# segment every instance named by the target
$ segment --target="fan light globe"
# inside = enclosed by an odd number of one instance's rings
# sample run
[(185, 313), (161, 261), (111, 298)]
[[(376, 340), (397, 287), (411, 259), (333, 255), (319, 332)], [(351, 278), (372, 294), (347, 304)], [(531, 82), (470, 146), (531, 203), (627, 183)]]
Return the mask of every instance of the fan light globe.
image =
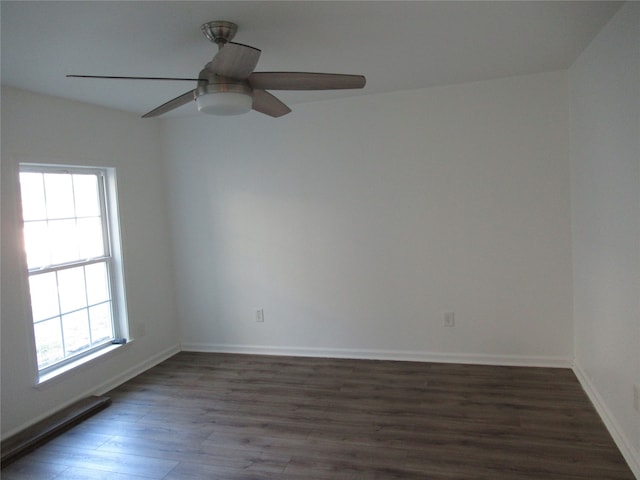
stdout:
[(196, 98), (197, 107), (200, 112), (213, 115), (237, 115), (246, 113), (250, 111), (252, 107), (252, 96), (246, 93), (230, 92), (217, 92), (201, 95)]

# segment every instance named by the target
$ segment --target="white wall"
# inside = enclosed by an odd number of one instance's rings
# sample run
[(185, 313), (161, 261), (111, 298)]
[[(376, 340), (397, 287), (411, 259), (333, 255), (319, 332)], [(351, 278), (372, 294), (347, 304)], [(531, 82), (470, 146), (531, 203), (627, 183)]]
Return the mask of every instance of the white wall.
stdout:
[(599, 34), (570, 69), (571, 113), (572, 232), (573, 254), (575, 353), (576, 370), (635, 472), (640, 478), (640, 413), (633, 410), (633, 384), (640, 384), (640, 3), (629, 3), (623, 7)]
[[(178, 349), (174, 309), (164, 182), (159, 163), (160, 132), (157, 122), (142, 120), (132, 115), (3, 87), (2, 91), (1, 196), (2, 206), (1, 287), (2, 301), (1, 324), (2, 438), (85, 395), (103, 391), (114, 384), (164, 358)], [(19, 161), (45, 161), (115, 167), (117, 172), (130, 327), (135, 340), (101, 361), (93, 363), (46, 386), (33, 388), (37, 371), (33, 352), (29, 348), (32, 331), (30, 324), (26, 269), (21, 243), (17, 165)]]
[[(384, 358), (404, 358), (567, 366), (572, 358), (572, 329), (567, 78), (564, 71), (461, 85), (297, 105), (290, 115), (275, 120), (256, 113), (224, 119), (204, 116), (166, 120), (163, 133), (166, 174), (171, 179), (170, 204), (182, 341), (184, 349), (283, 353)], [(455, 311), (456, 327), (442, 327), (443, 311)], [(253, 316), (255, 307), (264, 309), (265, 322), (257, 325)]]

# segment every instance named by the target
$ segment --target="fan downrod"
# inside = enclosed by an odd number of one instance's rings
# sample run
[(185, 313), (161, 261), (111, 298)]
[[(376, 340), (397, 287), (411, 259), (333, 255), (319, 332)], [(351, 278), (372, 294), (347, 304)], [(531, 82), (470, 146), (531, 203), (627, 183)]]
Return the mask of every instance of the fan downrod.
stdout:
[(202, 25), (201, 30), (206, 37), (220, 48), (233, 39), (239, 27), (234, 23), (226, 21), (212, 21)]

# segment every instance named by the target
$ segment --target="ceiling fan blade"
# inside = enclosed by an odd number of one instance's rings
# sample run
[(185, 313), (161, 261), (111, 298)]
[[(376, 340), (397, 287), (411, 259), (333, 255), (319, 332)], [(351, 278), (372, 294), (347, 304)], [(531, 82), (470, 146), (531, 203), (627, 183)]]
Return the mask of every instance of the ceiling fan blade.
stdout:
[(253, 94), (253, 103), (252, 108), (257, 111), (272, 117), (279, 117), (292, 112), (288, 106), (271, 94), (263, 90), (258, 89), (254, 89)]
[(253, 88), (271, 90), (316, 90), (339, 89), (356, 89), (363, 88), (366, 82), (365, 77), (360, 75), (331, 74), (323, 73), (288, 72), (254, 72), (249, 76), (248, 81)]
[(175, 81), (198, 81), (198, 78), (187, 78), (165, 77), (146, 77), (124, 76), (105, 76), (83, 75), (66, 75), (67, 78), (80, 78), (103, 79), (112, 79), (135, 80), (152, 80)]
[(227, 42), (214, 57), (210, 64), (210, 70), (218, 75), (235, 79), (244, 79), (248, 78), (255, 68), (258, 62), (262, 50), (250, 46), (232, 42)]
[(169, 101), (158, 107), (143, 115), (142, 118), (147, 118), (161, 115), (175, 109), (192, 101), (195, 99), (195, 90), (191, 90)]

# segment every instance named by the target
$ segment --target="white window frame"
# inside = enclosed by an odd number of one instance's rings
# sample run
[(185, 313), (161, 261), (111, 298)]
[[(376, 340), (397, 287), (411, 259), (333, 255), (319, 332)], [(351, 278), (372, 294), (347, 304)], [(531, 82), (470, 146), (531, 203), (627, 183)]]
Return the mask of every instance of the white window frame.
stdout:
[(42, 383), (115, 349), (113, 340), (121, 340), (115, 345), (122, 345), (121, 339), (129, 340), (129, 333), (126, 303), (122, 248), (117, 197), (116, 173), (114, 168), (104, 167), (32, 163), (19, 163), (19, 172), (79, 174), (94, 174), (98, 176), (101, 217), (103, 224), (105, 247), (105, 254), (99, 257), (29, 269), (28, 276), (36, 275), (96, 263), (104, 262), (107, 267), (108, 282), (111, 295), (111, 310), (113, 329), (113, 337), (101, 343), (42, 368), (38, 367), (34, 326), (32, 311), (29, 307), (29, 316), (33, 338), (33, 353), (35, 364), (38, 368), (38, 383)]

